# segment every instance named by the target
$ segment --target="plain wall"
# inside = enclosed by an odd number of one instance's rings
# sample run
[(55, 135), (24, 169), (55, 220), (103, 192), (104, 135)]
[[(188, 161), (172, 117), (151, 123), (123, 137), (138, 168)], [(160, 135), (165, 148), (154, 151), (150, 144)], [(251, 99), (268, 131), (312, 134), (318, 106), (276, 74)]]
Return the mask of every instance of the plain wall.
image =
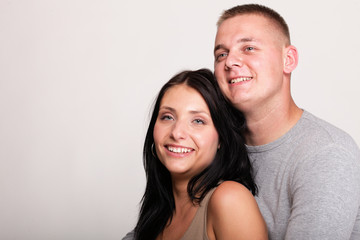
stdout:
[[(119, 239), (134, 227), (145, 182), (142, 160), (142, 146), (152, 103), (160, 87), (176, 73), (184, 69), (213, 68), (213, 48), (217, 19), (223, 10), (247, 1), (190, 0), (175, 1), (167, 0), (141, 1), (117, 0), (0, 0), (0, 239), (46, 240), (51, 239)], [(292, 76), (292, 90), (296, 103), (301, 107), (345, 130), (360, 144), (360, 95), (359, 91), (360, 81), (360, 4), (359, 0), (325, 1), (304, 0), (300, 1), (256, 1), (265, 4), (280, 12), (289, 24), (293, 43), (300, 53), (299, 64)]]

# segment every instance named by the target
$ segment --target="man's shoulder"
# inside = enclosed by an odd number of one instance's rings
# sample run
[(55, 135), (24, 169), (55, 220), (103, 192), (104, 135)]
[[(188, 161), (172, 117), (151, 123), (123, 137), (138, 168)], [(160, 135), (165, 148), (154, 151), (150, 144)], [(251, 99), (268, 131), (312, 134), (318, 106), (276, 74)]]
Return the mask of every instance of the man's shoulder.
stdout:
[(311, 112), (304, 111), (303, 115), (299, 123), (299, 128), (297, 132), (301, 134), (308, 144), (313, 144), (318, 145), (318, 147), (330, 145), (333, 146), (347, 149), (353, 151), (360, 151), (357, 145), (353, 139), (348, 133), (332, 124), (310, 113)]
[(353, 139), (349, 134), (337, 127), (324, 120), (323, 120), (308, 112), (304, 111), (303, 115), (297, 127), (298, 128), (289, 139), (291, 139), (283, 146), (288, 150), (290, 162), (293, 168), (298, 170), (312, 168), (316, 166), (317, 169), (326, 169), (341, 168), (347, 171), (353, 168), (353, 170), (360, 173), (360, 152), (359, 148)]
[(271, 143), (260, 146), (248, 146), (249, 156), (252, 161), (262, 159), (266, 160), (268, 163), (272, 159), (275, 161), (285, 163), (294, 166), (298, 164), (304, 164), (307, 162), (311, 165), (313, 161), (319, 161), (320, 157), (329, 162), (332, 160), (336, 162), (342, 162), (345, 158), (348, 163), (352, 162), (360, 165), (360, 152), (359, 148), (351, 136), (347, 133), (339, 128), (320, 118), (304, 110), (304, 111), (299, 121), (285, 135)]

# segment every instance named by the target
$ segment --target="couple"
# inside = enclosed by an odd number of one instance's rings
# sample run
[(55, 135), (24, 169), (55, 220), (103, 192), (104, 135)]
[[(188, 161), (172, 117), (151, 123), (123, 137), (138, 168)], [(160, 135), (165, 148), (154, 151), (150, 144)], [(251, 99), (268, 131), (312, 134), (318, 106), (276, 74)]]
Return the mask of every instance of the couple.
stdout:
[(296, 106), (290, 94), (290, 77), (298, 62), (297, 49), (291, 45), (288, 27), (280, 15), (267, 7), (255, 4), (239, 5), (225, 11), (219, 19), (214, 51), (215, 59), (215, 78), (209, 70), (185, 71), (174, 76), (161, 90), (155, 104), (144, 147), (144, 162), (147, 179), (147, 184), (137, 225), (124, 239), (321, 239), (360, 239), (360, 151), (352, 139), (342, 131)]

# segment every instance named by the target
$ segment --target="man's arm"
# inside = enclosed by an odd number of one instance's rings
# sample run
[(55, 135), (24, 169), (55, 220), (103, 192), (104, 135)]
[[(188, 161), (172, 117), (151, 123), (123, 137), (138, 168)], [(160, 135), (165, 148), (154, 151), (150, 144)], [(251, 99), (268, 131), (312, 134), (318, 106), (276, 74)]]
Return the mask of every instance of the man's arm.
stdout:
[(130, 231), (132, 232), (127, 233), (125, 237), (122, 238), (122, 240), (134, 240), (134, 230)]
[(350, 239), (355, 223), (360, 224), (355, 218), (359, 218), (360, 186), (360, 162), (359, 155), (350, 152), (345, 149), (332, 145), (320, 150), (316, 155), (308, 157), (301, 163), (297, 167), (294, 173), (294, 177), (291, 183), (291, 194), (292, 198), (291, 213), (285, 239), (327, 239), (346, 240)]

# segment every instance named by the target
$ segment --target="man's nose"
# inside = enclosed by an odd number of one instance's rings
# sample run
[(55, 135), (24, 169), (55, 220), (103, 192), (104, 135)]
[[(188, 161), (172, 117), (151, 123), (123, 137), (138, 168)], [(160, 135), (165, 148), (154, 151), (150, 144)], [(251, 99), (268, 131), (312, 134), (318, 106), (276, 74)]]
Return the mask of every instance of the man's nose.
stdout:
[(225, 66), (226, 70), (229, 70), (233, 68), (234, 67), (242, 67), (242, 65), (243, 65), (241, 56), (240, 56), (237, 54), (229, 52), (225, 62)]

